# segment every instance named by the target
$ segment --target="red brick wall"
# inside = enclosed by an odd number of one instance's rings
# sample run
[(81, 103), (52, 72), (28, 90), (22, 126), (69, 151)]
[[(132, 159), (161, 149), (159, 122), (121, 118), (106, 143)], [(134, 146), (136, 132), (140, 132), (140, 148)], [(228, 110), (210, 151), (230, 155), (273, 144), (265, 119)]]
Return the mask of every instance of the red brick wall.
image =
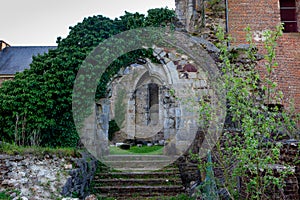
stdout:
[[(236, 40), (231, 44), (234, 45), (245, 43), (245, 32), (244, 30), (249, 24), (252, 31), (258, 33), (263, 30), (270, 29), (274, 30), (274, 27), (280, 23), (280, 15), (279, 0), (263, 0), (265, 1), (257, 0), (238, 0), (240, 1), (232, 0), (228, 0), (229, 13), (228, 14), (229, 32)], [(276, 68), (274, 77), (280, 90), (284, 92), (285, 98), (283, 102), (284, 106), (287, 107), (289, 101), (295, 101), (295, 106), (298, 112), (300, 111), (300, 33), (284, 33), (278, 42), (277, 55), (277, 60), (280, 65)], [(300, 0), (297, 0), (298, 10), (298, 31), (300, 28)], [(261, 49), (262, 41), (256, 41), (259, 48)]]

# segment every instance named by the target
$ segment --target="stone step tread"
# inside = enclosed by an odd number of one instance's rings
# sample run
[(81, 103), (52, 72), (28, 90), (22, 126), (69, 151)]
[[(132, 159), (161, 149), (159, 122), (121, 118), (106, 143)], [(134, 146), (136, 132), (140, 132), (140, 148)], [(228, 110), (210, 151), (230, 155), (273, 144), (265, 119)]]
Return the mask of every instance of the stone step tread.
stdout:
[[(103, 172), (105, 173), (99, 172), (101, 173), (96, 173), (96, 175), (110, 174), (114, 174), (119, 175), (119, 174), (124, 175), (124, 174), (137, 175), (147, 175), (152, 174), (156, 175), (157, 174), (161, 174), (172, 175), (174, 171), (152, 171), (141, 172), (137, 171), (138, 172), (132, 171), (128, 172), (116, 171), (111, 171), (107, 172)], [(179, 170), (177, 170), (174, 172), (179, 172)]]
[(133, 190), (135, 189), (150, 190), (154, 189), (159, 190), (181, 190), (185, 188), (181, 185), (180, 186), (176, 185), (159, 185), (157, 186), (98, 186), (94, 187), (94, 189), (98, 189), (109, 190), (107, 191), (112, 190)]
[[(131, 178), (139, 178), (143, 179), (154, 178), (168, 178), (171, 176), (163, 175), (146, 175), (148, 176), (142, 175), (116, 175), (112, 176), (106, 175), (104, 175), (100, 177), (99, 176), (95, 176), (94, 180), (98, 179), (102, 179), (119, 178), (124, 178), (122, 179)], [(172, 177), (176, 177), (180, 178), (180, 174), (173, 174)]]
[[(140, 199), (145, 200), (149, 198), (150, 198), (153, 200), (153, 197), (158, 197), (158, 199), (156, 200), (160, 200), (162, 195), (164, 196), (173, 197), (177, 197), (179, 194), (178, 192), (171, 192), (165, 193), (163, 194), (159, 192), (160, 193), (154, 192), (146, 192), (142, 193), (137, 193), (139, 194), (134, 193), (120, 194), (113, 193), (101, 194), (96, 195), (101, 198), (110, 197), (117, 197), (118, 200), (122, 200), (124, 199), (129, 200), (134, 199), (132, 200), (136, 200)], [(180, 193), (180, 194), (184, 194), (182, 193), (184, 192)]]
[(163, 160), (136, 160), (138, 161), (134, 160), (109, 160), (104, 162), (106, 162), (106, 164), (109, 163), (169, 163), (169, 161)]
[(177, 178), (156, 178), (138, 179), (127, 179), (121, 178), (103, 179), (96, 179), (95, 178), (94, 183), (107, 183), (105, 184), (114, 183), (144, 183), (146, 185), (150, 183), (148, 182), (159, 183), (166, 183), (166, 184), (170, 183), (174, 184), (175, 183), (182, 183), (181, 179), (179, 177)]
[(133, 171), (131, 172), (111, 172), (101, 173), (97, 173), (96, 172), (95, 177), (98, 176), (116, 176), (114, 175), (121, 176), (137, 176), (135, 175), (139, 176), (141, 175), (145, 176), (158, 175), (173, 176), (175, 174), (179, 174), (179, 171), (174, 172), (170, 171), (164, 172), (153, 172), (145, 171), (147, 172), (141, 171), (136, 171), (138, 172)]
[[(164, 167), (160, 168), (160, 170), (173, 169), (178, 169), (178, 167), (174, 165), (168, 165), (166, 166), (162, 166)], [(112, 168), (111, 167), (106, 165), (105, 167), (101, 167), (102, 171), (103, 170), (111, 171)], [(121, 160), (120, 162), (122, 162)]]
[(126, 158), (111, 158), (103, 160), (101, 160), (101, 162), (106, 163), (110, 161), (137, 161), (135, 162), (142, 161), (160, 161), (169, 162), (167, 163), (172, 164), (172, 160), (163, 158), (149, 158), (137, 157), (131, 158), (133, 157), (130, 157)]
[(146, 179), (142, 178), (118, 178), (102, 179), (95, 179), (95, 181), (101, 181), (99, 182), (108, 181), (110, 182), (115, 181), (146, 181), (144, 180), (149, 181), (160, 181), (171, 180), (169, 181), (174, 180), (181, 180), (177, 177), (178, 178), (174, 177), (170, 177), (169, 179), (163, 178), (144, 178)]
[(116, 159), (118, 160), (113, 160), (105, 161), (105, 165), (101, 167), (106, 171), (116, 170), (119, 171), (153, 171), (168, 170), (172, 169), (176, 170), (179, 168), (174, 164), (170, 164), (169, 161), (163, 160), (120, 160)]
[(133, 163), (135, 162), (130, 163), (126, 163), (120, 162), (122, 163), (111, 163), (111, 168), (115, 170), (114, 171), (130, 172), (135, 171), (143, 171), (147, 172), (154, 171), (161, 171), (161, 170), (163, 167), (163, 163)]
[[(133, 168), (135, 169), (131, 168), (117, 168), (118, 171), (126, 173), (138, 172), (149, 173), (153, 172), (157, 172), (159, 170), (156, 168)], [(179, 170), (177, 169), (175, 170), (165, 170), (165, 172), (169, 172), (173, 174), (179, 174)]]
[(137, 171), (142, 172), (144, 171), (145, 173), (147, 172), (151, 172), (149, 173), (154, 172), (179, 172), (179, 169), (177, 168), (162, 169), (152, 168), (146, 167), (142, 167), (144, 168), (136, 168), (132, 169), (128, 168), (118, 168), (119, 170), (117, 171), (123, 172), (127, 172), (129, 173)]

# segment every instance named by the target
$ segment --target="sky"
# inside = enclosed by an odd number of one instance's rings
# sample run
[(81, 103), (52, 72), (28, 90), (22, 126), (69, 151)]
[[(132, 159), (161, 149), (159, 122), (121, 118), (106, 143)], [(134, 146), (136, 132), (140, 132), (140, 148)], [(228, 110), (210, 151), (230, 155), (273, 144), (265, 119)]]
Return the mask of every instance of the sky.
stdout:
[(51, 46), (56, 45), (56, 38), (60, 36), (64, 38), (68, 35), (69, 27), (75, 25), (86, 17), (100, 14), (113, 19), (122, 15), (126, 12), (124, 11), (146, 13), (149, 8), (156, 8), (167, 7), (171, 9), (175, 9), (175, 0), (1, 0), (0, 25), (0, 40), (3, 40), (12, 46)]

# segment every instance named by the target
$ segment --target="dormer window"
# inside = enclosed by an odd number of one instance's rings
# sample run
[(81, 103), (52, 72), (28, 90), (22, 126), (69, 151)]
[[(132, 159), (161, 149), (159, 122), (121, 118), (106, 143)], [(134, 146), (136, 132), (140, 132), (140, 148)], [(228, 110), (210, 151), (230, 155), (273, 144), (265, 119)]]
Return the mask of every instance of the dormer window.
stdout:
[(297, 16), (296, 1), (294, 0), (280, 0), (280, 8), (281, 22), (284, 23), (284, 32), (297, 32)]

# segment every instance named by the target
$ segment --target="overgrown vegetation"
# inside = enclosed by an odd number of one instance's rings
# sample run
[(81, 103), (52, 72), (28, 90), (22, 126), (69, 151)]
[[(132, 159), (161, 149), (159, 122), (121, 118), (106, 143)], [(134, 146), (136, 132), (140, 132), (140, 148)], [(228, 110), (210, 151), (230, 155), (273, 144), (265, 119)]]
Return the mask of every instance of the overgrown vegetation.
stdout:
[[(275, 31), (265, 31), (263, 35), (265, 52), (264, 59), (262, 63), (263, 70), (260, 74), (256, 68), (256, 59), (257, 51), (252, 40), (253, 37), (249, 28), (247, 30), (247, 41), (250, 47), (245, 51), (248, 63), (243, 65), (236, 65), (232, 63), (233, 57), (227, 46), (229, 39), (225, 38), (224, 31), (220, 29), (217, 35), (220, 42), (218, 46), (221, 51), (220, 57), (223, 62), (222, 69), (224, 85), (227, 92), (227, 123), (224, 128), (222, 139), (217, 144), (213, 152), (215, 160), (212, 164), (199, 159), (200, 169), (204, 170), (211, 164), (222, 171), (222, 180), (216, 178), (212, 180), (217, 182), (218, 187), (227, 191), (228, 199), (272, 199), (279, 196), (283, 199), (284, 177), (292, 171), (289, 166), (279, 161), (281, 142), (282, 139), (296, 138), (296, 118), (294, 112), (288, 108), (282, 109), (278, 106), (280, 102), (283, 102), (283, 94), (277, 89), (277, 85), (273, 80), (273, 75), (274, 69), (278, 66), (275, 53), (278, 37), (282, 36), (282, 26), (278, 26)], [(202, 116), (210, 117), (208, 109)], [(280, 170), (276, 164), (285, 165)], [(264, 73), (264, 77), (259, 75)], [(208, 105), (203, 105), (206, 109)], [(205, 109), (201, 109), (202, 114)], [(212, 199), (208, 197), (205, 199)]]
[(3, 200), (9, 200), (12, 199), (8, 196), (10, 195), (8, 195), (4, 192), (0, 192), (0, 199)]
[(80, 152), (75, 148), (68, 147), (70, 148), (65, 147), (55, 148), (46, 147), (30, 146), (20, 146), (12, 144), (5, 143), (1, 143), (0, 146), (0, 154), (17, 155), (31, 155), (40, 156), (51, 155), (55, 155), (59, 157), (81, 157)]
[[(132, 13), (126, 12), (124, 16), (114, 20), (104, 17), (100, 15), (86, 18), (80, 23), (73, 27), (70, 27), (70, 34), (64, 39), (58, 37), (57, 42), (58, 46), (56, 50), (51, 50), (46, 54), (34, 57), (29, 70), (16, 74), (14, 81), (6, 81), (0, 89), (0, 140), (19, 145), (36, 145), (56, 147), (57, 146), (76, 146), (78, 141), (79, 137), (76, 131), (72, 117), (72, 94), (74, 81), (78, 70), (83, 61), (93, 48), (106, 39), (114, 35), (130, 29), (149, 26), (164, 26), (171, 23), (175, 15), (173, 11), (166, 8), (148, 10), (148, 16), (137, 13)], [(96, 97), (97, 99), (106, 95), (106, 86), (112, 76), (122, 67), (135, 62), (138, 57), (152, 57), (151, 51), (142, 50), (138, 50), (122, 56), (113, 62), (101, 79), (98, 86)]]

